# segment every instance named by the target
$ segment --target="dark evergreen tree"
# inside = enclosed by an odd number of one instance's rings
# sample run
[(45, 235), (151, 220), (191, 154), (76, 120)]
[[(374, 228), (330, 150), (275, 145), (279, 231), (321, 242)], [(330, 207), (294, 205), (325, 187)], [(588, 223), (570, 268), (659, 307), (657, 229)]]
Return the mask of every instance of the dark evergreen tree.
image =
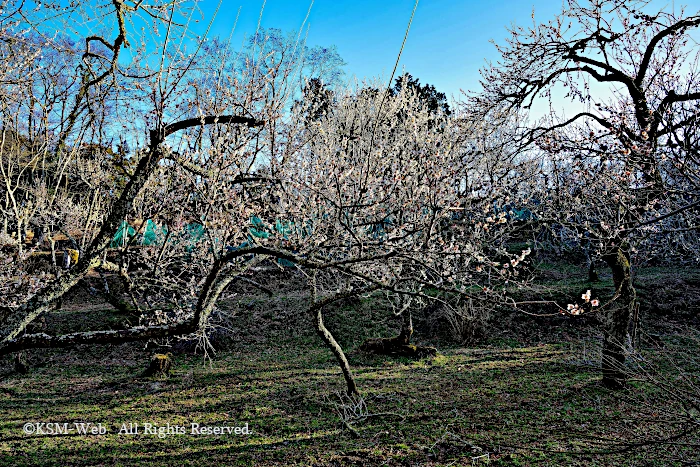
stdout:
[(426, 104), (431, 113), (435, 114), (441, 111), (445, 116), (449, 116), (451, 112), (445, 93), (438, 92), (434, 85), (425, 84), (421, 85), (418, 78), (414, 78), (411, 74), (407, 73), (396, 78), (394, 86), (390, 90), (392, 95), (396, 95), (405, 87), (410, 90), (414, 90), (422, 101)]

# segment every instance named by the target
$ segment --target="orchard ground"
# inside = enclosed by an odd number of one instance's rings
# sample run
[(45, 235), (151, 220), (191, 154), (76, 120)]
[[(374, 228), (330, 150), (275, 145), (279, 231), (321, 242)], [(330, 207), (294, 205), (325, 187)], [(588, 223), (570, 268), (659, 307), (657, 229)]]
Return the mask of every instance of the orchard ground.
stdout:
[[(394, 335), (399, 327), (379, 301), (372, 298), (343, 303), (327, 313), (328, 326), (346, 350), (366, 405), (358, 417), (341, 422), (345, 385), (333, 356), (321, 343), (301, 305), (307, 298), (291, 285), (272, 297), (247, 288), (221, 306), (231, 314), (211, 336), (218, 351), (206, 363), (201, 353), (193, 354), (194, 343), (156, 350), (174, 353), (171, 378), (145, 378), (140, 376), (155, 351), (141, 343), (26, 352), (30, 371), (23, 375), (14, 373), (10, 356), (0, 360), (0, 465), (28, 466), (161, 465), (439, 466), (458, 465), (682, 465), (681, 460), (698, 462), (699, 430), (680, 439), (680, 445), (649, 442), (675, 434), (671, 426), (654, 417), (654, 409), (666, 405), (663, 392), (643, 382), (633, 382), (629, 390), (611, 393), (600, 386), (598, 345), (601, 334), (592, 316), (537, 318), (509, 310), (493, 315), (482, 342), (465, 347), (452, 342), (438, 322), (430, 321), (430, 307), (416, 317), (415, 343), (437, 346), (439, 357), (419, 360), (373, 356), (356, 350), (365, 338)], [(643, 331), (658, 340), (642, 339), (642, 349), (651, 360), (682, 342), (688, 329), (697, 329), (700, 304), (700, 270), (641, 269), (635, 279), (642, 305)], [(133, 325), (134, 316), (121, 315), (100, 300), (81, 291), (45, 319), (46, 333)], [(612, 294), (612, 281), (603, 274), (601, 283), (587, 284), (583, 269), (559, 264), (544, 268), (540, 278), (552, 298), (567, 303), (589, 288), (602, 296)], [(241, 426), (247, 423), (251, 431), (249, 435), (137, 434), (117, 434), (123, 424), (146, 422), (158, 426)], [(27, 435), (22, 428), (26, 422), (98, 422), (111, 428), (107, 434)]]

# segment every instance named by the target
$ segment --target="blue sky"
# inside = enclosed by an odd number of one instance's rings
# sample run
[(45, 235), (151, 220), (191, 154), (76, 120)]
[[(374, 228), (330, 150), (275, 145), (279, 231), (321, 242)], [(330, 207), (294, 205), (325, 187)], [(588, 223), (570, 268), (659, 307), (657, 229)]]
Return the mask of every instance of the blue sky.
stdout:
[[(448, 94), (459, 93), (461, 89), (478, 90), (478, 71), (486, 59), (497, 59), (496, 49), (488, 40), (493, 39), (502, 44), (507, 34), (506, 27), (515, 22), (524, 25), (530, 23), (533, 7), (538, 21), (548, 20), (561, 10), (561, 1), (529, 1), (503, 0), (496, 2), (465, 0), (422, 0), (419, 4), (399, 67), (419, 78), (421, 82), (435, 85), (437, 89)], [(348, 77), (355, 76), (359, 79), (380, 76), (388, 79), (394, 65), (415, 0), (360, 0), (354, 1), (332, 0), (315, 0), (308, 19), (308, 45), (336, 45), (339, 53), (347, 63), (346, 70)], [(240, 16), (233, 40), (235, 46), (240, 44), (244, 34), (251, 34), (255, 31), (263, 0), (224, 0), (214, 23), (211, 35), (228, 36), (240, 6)], [(299, 29), (309, 8), (310, 0), (267, 0), (262, 19), (262, 26), (279, 28), (286, 32)], [(199, 5), (206, 19), (211, 18), (218, 2), (214, 0), (203, 0)]]

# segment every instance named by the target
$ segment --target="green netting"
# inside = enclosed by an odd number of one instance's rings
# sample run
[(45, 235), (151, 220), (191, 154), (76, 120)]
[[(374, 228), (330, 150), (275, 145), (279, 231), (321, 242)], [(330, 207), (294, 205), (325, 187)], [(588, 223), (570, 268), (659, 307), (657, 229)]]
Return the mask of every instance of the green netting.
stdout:
[(293, 222), (285, 221), (281, 221), (277, 218), (275, 225), (275, 230), (281, 234), (282, 234), (283, 238), (288, 239), (288, 236), (293, 233), (295, 226)]
[(197, 243), (201, 240), (205, 233), (205, 228), (203, 224), (197, 223), (190, 223), (185, 226), (183, 236), (188, 244), (185, 249), (188, 253), (193, 251)]
[(113, 248), (123, 247), (136, 232), (134, 228), (129, 225), (127, 221), (122, 221), (119, 227), (110, 244), (110, 247)]
[[(290, 235), (294, 234), (296, 228), (294, 222), (276, 219), (274, 227), (266, 225), (259, 217), (253, 216), (250, 220), (250, 225), (249, 232), (250, 236), (249, 241), (245, 242), (237, 248), (233, 247), (229, 247), (229, 250), (236, 250), (245, 246), (247, 246), (254, 242), (252, 237), (267, 239), (275, 231), (280, 234), (281, 234), (284, 239), (288, 239)], [(294, 263), (278, 257), (277, 263), (286, 267), (293, 267)], [(302, 236), (308, 232), (302, 231)]]
[(249, 230), (250, 234), (258, 238), (269, 238), (269, 232), (265, 231), (266, 227), (263, 221), (257, 216), (253, 216), (250, 221), (252, 226)]
[[(166, 227), (158, 227), (151, 219), (147, 220), (143, 231), (137, 243), (147, 246), (163, 244), (168, 231)], [(126, 221), (122, 221), (110, 243), (110, 248), (116, 248), (125, 246), (133, 236), (134, 237), (138, 232), (132, 227)]]
[(203, 237), (205, 232), (205, 226), (199, 223), (190, 223), (185, 226), (185, 232), (191, 242), (195, 243), (199, 241)]
[(142, 238), (142, 245), (148, 246), (153, 245), (158, 245), (162, 244), (168, 232), (166, 227), (159, 228), (153, 221), (149, 219), (146, 223)]
[[(291, 221), (276, 219), (274, 226), (266, 224), (262, 219), (253, 215), (250, 219), (249, 236), (249, 241), (243, 244), (254, 243), (254, 238), (268, 239), (274, 233), (281, 235), (287, 241), (290, 236), (298, 235), (303, 238), (312, 234), (314, 229), (314, 223), (311, 219), (303, 223), (296, 223)], [(185, 250), (189, 252), (193, 251), (196, 244), (205, 236), (206, 228), (202, 223), (191, 223), (184, 226), (181, 232), (172, 238), (173, 244), (186, 243)], [(145, 246), (162, 245), (168, 234), (167, 226), (159, 227), (152, 220), (148, 219), (140, 236), (139, 243)], [(124, 246), (138, 232), (125, 221), (122, 222), (110, 244), (112, 248)], [(377, 238), (383, 238), (385, 234), (385, 228), (393, 223), (388, 217), (382, 222), (368, 228), (368, 233), (372, 233)], [(279, 259), (280, 263), (286, 266), (293, 266), (289, 261)]]

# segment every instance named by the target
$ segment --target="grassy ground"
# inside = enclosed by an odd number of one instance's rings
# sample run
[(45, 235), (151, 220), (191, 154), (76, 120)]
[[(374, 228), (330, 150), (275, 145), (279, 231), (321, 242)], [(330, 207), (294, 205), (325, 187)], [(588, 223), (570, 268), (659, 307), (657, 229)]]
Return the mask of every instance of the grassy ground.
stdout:
[[(153, 465), (412, 465), (683, 465), (678, 459), (700, 461), (692, 447), (653, 444), (628, 449), (627, 443), (639, 443), (673, 434), (670, 424), (653, 417), (660, 404), (672, 405), (653, 387), (640, 383), (623, 393), (610, 393), (599, 386), (596, 368), (584, 364), (597, 358), (590, 350), (597, 338), (586, 322), (560, 318), (527, 322), (516, 316), (494, 317), (494, 332), (477, 348), (463, 348), (416, 333), (419, 343), (438, 345), (441, 355), (434, 359), (415, 361), (369, 356), (355, 350), (365, 337), (390, 336), (396, 331), (386, 311), (373, 300), (348, 303), (329, 313), (328, 325), (347, 350), (366, 405), (346, 420), (360, 436), (356, 438), (339, 415), (350, 409), (342, 379), (330, 352), (321, 346), (305, 315), (291, 312), (304, 297), (290, 293), (271, 298), (251, 295), (228, 310), (236, 315), (224, 324), (231, 332), (217, 343), (223, 348), (204, 366), (202, 356), (175, 352), (173, 376), (168, 379), (139, 377), (153, 352), (141, 344), (33, 352), (28, 355), (32, 370), (26, 375), (13, 374), (9, 357), (0, 362), (0, 465), (34, 466)], [(67, 303), (64, 309), (47, 317), (50, 329), (74, 330), (87, 320), (118, 327), (123, 319), (99, 304)], [(99, 422), (109, 429), (107, 434), (26, 435), (21, 428), (27, 422)], [(251, 435), (191, 435), (191, 423), (213, 426), (248, 425)], [(186, 426), (186, 433), (160, 436), (143, 433), (143, 424)], [(117, 434), (123, 424), (138, 423), (142, 429), (138, 435)], [(580, 293), (577, 280), (560, 284), (563, 292)], [(673, 340), (674, 323), (665, 326), (664, 340)], [(694, 437), (681, 439), (698, 443), (697, 431)]]

